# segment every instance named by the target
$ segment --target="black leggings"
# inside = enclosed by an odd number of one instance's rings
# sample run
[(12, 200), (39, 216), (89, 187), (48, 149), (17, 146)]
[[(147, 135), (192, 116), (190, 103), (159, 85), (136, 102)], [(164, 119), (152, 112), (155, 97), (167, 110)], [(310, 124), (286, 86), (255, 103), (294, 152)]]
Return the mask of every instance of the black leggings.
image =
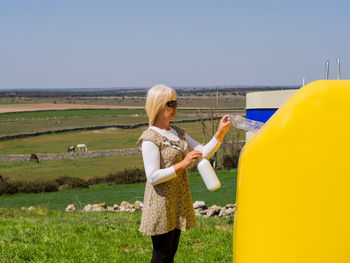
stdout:
[(181, 232), (179, 229), (175, 229), (167, 233), (159, 235), (151, 236), (153, 244), (153, 253), (151, 261), (151, 263), (171, 263), (174, 261), (174, 257), (177, 250), (180, 236)]

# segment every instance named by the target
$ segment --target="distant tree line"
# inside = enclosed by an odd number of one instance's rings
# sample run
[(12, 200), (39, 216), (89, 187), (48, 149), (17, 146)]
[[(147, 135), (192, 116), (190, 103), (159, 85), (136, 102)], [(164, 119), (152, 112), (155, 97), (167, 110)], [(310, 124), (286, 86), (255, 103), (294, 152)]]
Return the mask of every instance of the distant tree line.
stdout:
[[(49, 98), (72, 97), (111, 97), (115, 96), (120, 97), (146, 97), (147, 93), (147, 88), (143, 89), (132, 89), (98, 90), (75, 90), (71, 91), (67, 90), (18, 90), (0, 91), (0, 97), (14, 98), (18, 97), (35, 98)], [(199, 87), (187, 88), (175, 87), (176, 92), (180, 96), (214, 96), (218, 92), (225, 95), (229, 94), (239, 96), (245, 96), (246, 93), (257, 91), (280, 90), (290, 89), (294, 89), (301, 88), (298, 86), (259, 86), (237, 87), (224, 87), (221, 86), (217, 87)]]

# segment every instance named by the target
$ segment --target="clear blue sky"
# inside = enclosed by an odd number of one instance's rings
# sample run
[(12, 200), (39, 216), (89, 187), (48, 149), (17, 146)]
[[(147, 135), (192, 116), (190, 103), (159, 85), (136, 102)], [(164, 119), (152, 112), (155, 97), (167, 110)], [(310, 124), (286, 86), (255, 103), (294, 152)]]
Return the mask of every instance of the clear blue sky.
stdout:
[(0, 0), (0, 89), (33, 88), (89, 88), (112, 87), (149, 87), (160, 82), (172, 86), (251, 85), (300, 85), (304, 76), (308, 81), (324, 78), (324, 64), (326, 59), (330, 59), (330, 78), (336, 78), (336, 57), (341, 57), (343, 78), (350, 78), (350, 2), (345, 0), (291, 1), (261, 1), (191, 0), (161, 1), (145, 0), (141, 1), (125, 0), (121, 1), (71, 0), (50, 1), (46, 0)]

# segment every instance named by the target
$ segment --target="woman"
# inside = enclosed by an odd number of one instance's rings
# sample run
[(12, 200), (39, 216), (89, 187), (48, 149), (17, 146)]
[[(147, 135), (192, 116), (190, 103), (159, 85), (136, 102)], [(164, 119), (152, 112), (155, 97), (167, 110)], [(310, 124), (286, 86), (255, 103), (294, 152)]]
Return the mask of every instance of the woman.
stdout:
[(174, 257), (177, 249), (181, 231), (184, 231), (196, 226), (196, 221), (189, 186), (189, 181), (187, 172), (187, 168), (193, 163), (202, 158), (209, 158), (219, 147), (227, 131), (231, 124), (227, 119), (228, 115), (224, 116), (220, 121), (218, 129), (214, 136), (209, 143), (204, 146), (194, 140), (182, 129), (178, 127), (169, 125), (170, 121), (175, 119), (177, 107), (176, 92), (171, 88), (164, 85), (156, 85), (148, 91), (146, 102), (146, 111), (149, 118), (150, 127), (142, 134), (138, 141), (139, 148), (141, 147), (143, 160), (147, 179), (144, 197), (144, 204), (140, 228), (139, 230), (145, 235), (151, 236), (153, 244), (153, 254), (151, 263), (158, 262), (173, 262)]

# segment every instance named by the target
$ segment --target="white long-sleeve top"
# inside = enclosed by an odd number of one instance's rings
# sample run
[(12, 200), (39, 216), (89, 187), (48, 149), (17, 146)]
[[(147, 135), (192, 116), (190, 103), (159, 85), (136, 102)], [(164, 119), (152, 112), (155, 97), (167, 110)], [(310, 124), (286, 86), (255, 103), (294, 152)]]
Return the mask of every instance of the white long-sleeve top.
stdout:
[[(147, 181), (151, 184), (154, 185), (170, 180), (177, 176), (175, 172), (174, 166), (168, 167), (169, 168), (160, 169), (160, 154), (159, 149), (157, 145), (151, 141), (146, 140), (142, 142), (142, 154)], [(221, 143), (216, 140), (215, 136), (204, 146), (195, 140), (190, 137), (186, 132), (185, 137), (188, 147), (190, 151), (197, 150), (203, 153), (203, 158), (209, 159), (217, 150), (220, 147)], [(169, 130), (164, 130), (154, 126), (150, 126), (149, 128), (168, 138), (169, 140), (178, 141), (179, 139), (177, 132), (171, 126)]]

